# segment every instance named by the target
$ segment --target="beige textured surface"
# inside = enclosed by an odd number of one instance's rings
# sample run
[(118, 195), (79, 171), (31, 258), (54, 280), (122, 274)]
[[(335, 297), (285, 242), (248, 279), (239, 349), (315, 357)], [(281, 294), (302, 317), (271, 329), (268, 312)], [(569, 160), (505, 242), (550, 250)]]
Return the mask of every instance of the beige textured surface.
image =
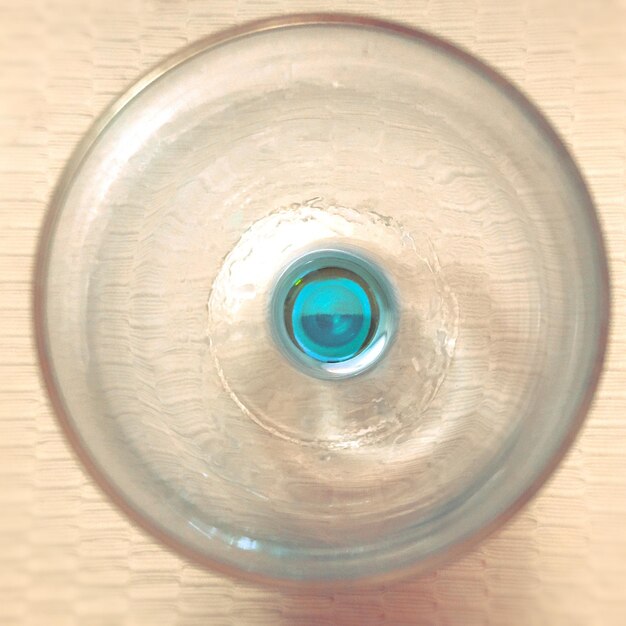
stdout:
[[(602, 0), (577, 2), (553, 0), (386, 0), (353, 2), (265, 0), (97, 0), (93, 2), (0, 0), (0, 624), (107, 624), (176, 625), (237, 624), (355, 624), (615, 626), (626, 624), (626, 263), (626, 4)], [(608, 240), (614, 289), (613, 330), (605, 375), (587, 426), (561, 469), (533, 503), (505, 528), (465, 558), (425, 578), (363, 594), (351, 593), (306, 594), (254, 587), (203, 571), (161, 548), (114, 510), (79, 466), (58, 430), (39, 381), (30, 321), (30, 282), (37, 234), (51, 190), (70, 151), (98, 112), (143, 71), (173, 50), (208, 33), (249, 19), (296, 10), (352, 10), (402, 20), (431, 30), (467, 47), (506, 73), (538, 103), (572, 146), (595, 196)]]

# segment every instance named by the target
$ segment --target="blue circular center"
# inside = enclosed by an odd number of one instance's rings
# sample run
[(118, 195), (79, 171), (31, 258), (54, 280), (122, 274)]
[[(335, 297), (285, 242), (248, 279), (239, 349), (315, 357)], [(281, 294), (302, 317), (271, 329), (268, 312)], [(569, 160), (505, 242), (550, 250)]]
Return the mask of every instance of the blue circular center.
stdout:
[(368, 337), (372, 323), (372, 308), (366, 292), (357, 282), (345, 277), (313, 279), (301, 288), (296, 295), (291, 313), (291, 322), (294, 337), (303, 352), (320, 361), (344, 361), (351, 358), (360, 351)]
[(360, 352), (371, 337), (373, 325), (375, 321), (375, 305), (366, 288), (353, 273), (329, 268), (314, 271), (295, 282), (288, 297), (290, 305), (287, 309), (287, 323), (294, 341), (303, 352), (311, 357), (323, 362), (340, 362), (350, 359)]
[(383, 273), (371, 260), (350, 249), (320, 248), (296, 258), (281, 272), (274, 287), (268, 309), (270, 329), (278, 347), (289, 360), (304, 373), (326, 380), (349, 378), (366, 371), (379, 362), (391, 344), (397, 325), (398, 311), (392, 287)]

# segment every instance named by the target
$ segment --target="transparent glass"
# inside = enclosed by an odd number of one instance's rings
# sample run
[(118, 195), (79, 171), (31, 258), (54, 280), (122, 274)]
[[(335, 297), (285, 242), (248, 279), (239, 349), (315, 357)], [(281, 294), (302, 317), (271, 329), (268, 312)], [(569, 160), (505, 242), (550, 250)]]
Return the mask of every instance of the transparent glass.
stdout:
[(207, 566), (260, 580), (335, 584), (384, 579), (423, 571), (458, 553), (507, 518), (532, 495), (561, 458), (579, 428), (595, 388), (606, 341), (608, 281), (602, 241), (591, 200), (571, 157), (539, 112), (504, 79), (468, 55), (427, 34), (365, 18), (310, 15), (261, 22), (212, 38), (170, 59), (133, 87), (101, 118), (77, 150), (59, 184), (42, 237), (35, 291), (36, 332), (43, 371), (55, 408), (78, 453), (102, 486), (133, 518), (171, 546)]

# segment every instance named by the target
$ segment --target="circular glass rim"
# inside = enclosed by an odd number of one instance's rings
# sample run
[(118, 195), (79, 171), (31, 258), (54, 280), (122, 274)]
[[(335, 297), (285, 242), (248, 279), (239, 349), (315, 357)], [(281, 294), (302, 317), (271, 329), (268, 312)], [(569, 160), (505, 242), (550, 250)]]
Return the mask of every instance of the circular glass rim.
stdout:
[[(112, 502), (136, 524), (176, 553), (202, 566), (235, 578), (287, 587), (336, 588), (376, 585), (429, 571), (460, 556), (506, 522), (531, 499), (554, 471), (571, 446), (581, 428), (597, 387), (606, 351), (610, 318), (610, 282), (604, 240), (591, 196), (576, 164), (561, 138), (539, 110), (521, 91), (496, 70), (456, 45), (425, 31), (396, 22), (353, 14), (324, 12), (297, 14), (260, 19), (227, 29), (202, 39), (169, 56), (133, 84), (107, 107), (86, 133), (69, 159), (52, 194), (40, 233), (33, 278), (33, 319), (36, 348), (42, 377), (55, 415), (67, 440), (90, 475)], [(546, 458), (533, 475), (520, 482), (519, 491), (499, 510), (493, 511), (465, 535), (460, 534), (437, 550), (410, 564), (371, 575), (364, 571), (359, 575), (324, 579), (301, 579), (282, 577), (247, 571), (201, 553), (160, 526), (159, 522), (135, 507), (94, 458), (88, 445), (74, 427), (69, 413), (66, 409), (50, 352), (50, 335), (46, 319), (49, 260), (59, 219), (67, 193), (98, 138), (112, 121), (137, 95), (172, 69), (199, 54), (232, 41), (265, 31), (317, 25), (331, 25), (380, 31), (417, 42), (456, 60), (494, 86), (524, 114), (551, 146), (560, 161), (585, 209), (576, 216), (583, 221), (592, 242), (592, 265), (598, 278), (592, 297), (597, 310), (596, 341), (581, 368), (579, 401), (569, 417), (569, 428), (555, 447), (554, 453)]]

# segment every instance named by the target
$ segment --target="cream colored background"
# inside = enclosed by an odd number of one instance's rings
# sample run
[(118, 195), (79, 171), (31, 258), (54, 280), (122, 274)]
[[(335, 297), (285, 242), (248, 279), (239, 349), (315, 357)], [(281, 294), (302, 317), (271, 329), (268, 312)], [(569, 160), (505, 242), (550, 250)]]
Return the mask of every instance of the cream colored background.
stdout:
[[(0, 0), (0, 624), (84, 625), (351, 624), (618, 626), (626, 625), (626, 167), (626, 4), (602, 0), (413, 0), (384, 0), (355, 2), (264, 0), (97, 0), (93, 2)], [(399, 20), (434, 31), (469, 49), (504, 72), (533, 98), (562, 133), (578, 159), (595, 196), (608, 241), (614, 289), (613, 334), (604, 378), (587, 426), (561, 469), (533, 503), (503, 530), (465, 558), (422, 579), (362, 594), (350, 593), (307, 594), (254, 587), (203, 571), (161, 548), (114, 510), (78, 465), (59, 432), (39, 381), (30, 320), (30, 282), (38, 231), (52, 187), (77, 140), (111, 99), (163, 56), (208, 33), (253, 18), (299, 10), (339, 10), (359, 11)]]

